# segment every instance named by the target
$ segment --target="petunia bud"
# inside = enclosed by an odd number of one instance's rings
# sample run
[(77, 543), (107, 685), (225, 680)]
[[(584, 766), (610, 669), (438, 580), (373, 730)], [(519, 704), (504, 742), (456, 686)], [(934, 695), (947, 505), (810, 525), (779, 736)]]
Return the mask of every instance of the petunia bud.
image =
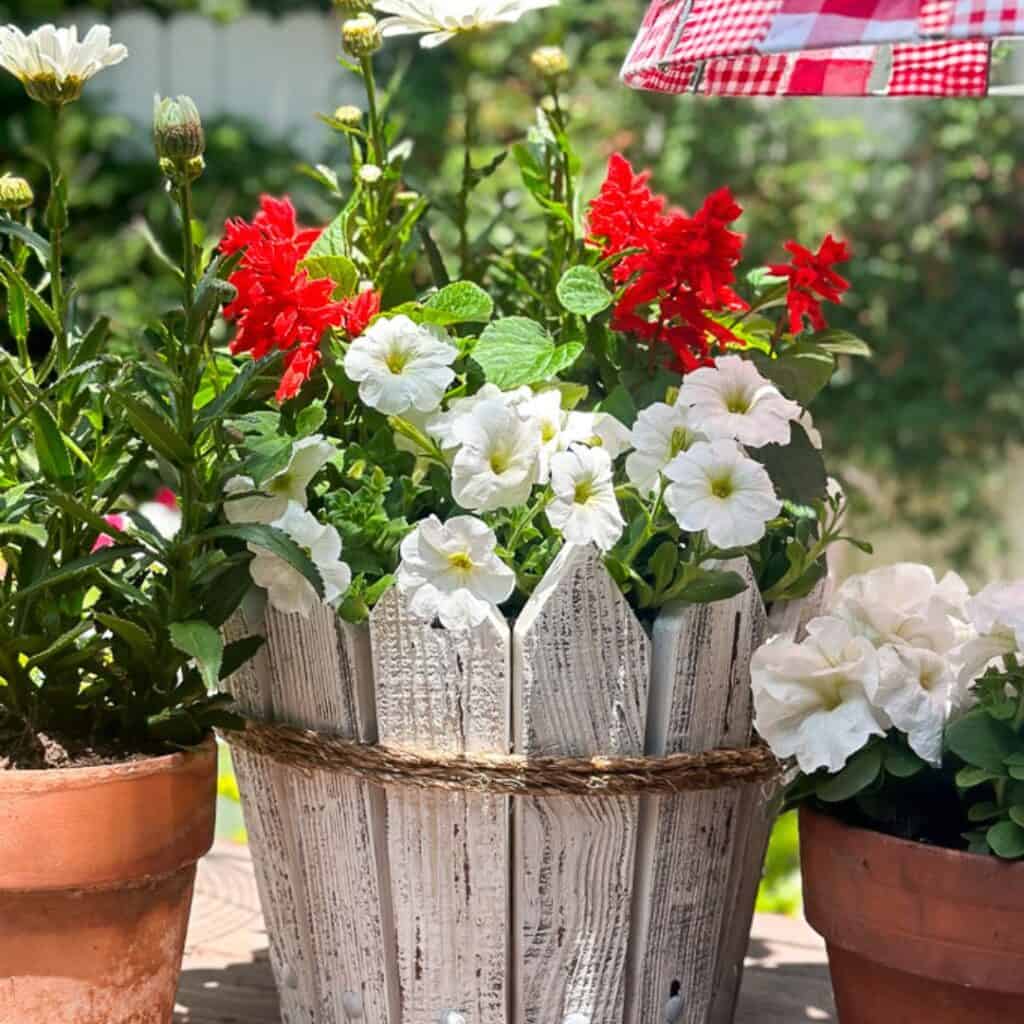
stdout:
[(342, 28), (342, 38), (344, 49), (352, 56), (358, 58), (370, 57), (381, 49), (383, 41), (376, 19), (367, 12), (344, 22)]
[(568, 72), (570, 68), (569, 60), (563, 49), (557, 46), (541, 46), (533, 51), (530, 58), (531, 64), (544, 78), (553, 79), (560, 77)]
[(34, 201), (34, 193), (27, 180), (6, 173), (0, 177), (0, 208), (10, 213), (24, 209), (32, 205)]
[(186, 96), (180, 96), (176, 99), (156, 96), (154, 100), (154, 117), (153, 124), (155, 148), (158, 158), (171, 160), (177, 165), (182, 165), (203, 155), (205, 148), (205, 137), (199, 112), (193, 100)]
[(362, 124), (363, 116), (363, 112), (359, 107), (352, 105), (344, 105), (337, 108), (334, 112), (333, 119), (343, 125), (350, 127), (358, 127)]

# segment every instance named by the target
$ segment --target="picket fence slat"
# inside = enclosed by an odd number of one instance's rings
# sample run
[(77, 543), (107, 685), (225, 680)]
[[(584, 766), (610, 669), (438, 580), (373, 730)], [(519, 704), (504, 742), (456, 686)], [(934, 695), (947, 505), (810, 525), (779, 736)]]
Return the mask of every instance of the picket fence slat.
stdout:
[[(317, 1024), (344, 1024), (350, 1019), (399, 1023), (397, 973), (389, 967), (389, 953), (394, 944), (385, 853), (383, 794), (361, 781), (323, 772), (306, 773), (283, 768), (281, 789), (291, 818), (296, 861), (292, 865), (293, 877), (301, 877), (309, 914), (311, 963), (318, 1000)], [(274, 671), (273, 706), (275, 719), (365, 742), (376, 741), (369, 630), (344, 624), (330, 607), (318, 607), (308, 620), (267, 610), (267, 635)], [(365, 1017), (350, 1017), (358, 1009)]]
[[(513, 1018), (519, 1024), (609, 1024), (622, 1020), (631, 893), (639, 802), (637, 798), (524, 798), (515, 802), (515, 857), (513, 959), (516, 981)], [(516, 751), (528, 755), (632, 755), (642, 753), (650, 669), (650, 642), (594, 548), (563, 550), (520, 616), (513, 632), (513, 713)]]
[[(233, 749), (233, 764), (243, 801), (243, 813), (253, 859), (257, 885), (268, 928), (270, 961), (279, 992), (283, 1024), (310, 1024), (311, 1010), (318, 1002), (313, 982), (309, 919), (302, 882), (302, 872), (296, 870), (293, 824), (283, 770), (270, 760), (237, 747)], [(270, 649), (266, 644), (251, 661), (233, 674), (227, 684), (240, 714), (264, 721), (272, 719), (274, 675)], [(266, 636), (263, 602), (248, 601), (224, 626), (225, 639), (230, 642), (252, 635)]]
[(229, 42), (230, 30), (199, 14), (183, 14), (170, 19), (165, 25), (163, 38), (166, 49), (164, 90), (167, 95), (187, 94), (193, 99), (205, 119), (215, 118), (225, 111), (225, 96), (226, 90), (224, 53)]
[[(448, 1010), (450, 1019), (501, 1024), (506, 1021), (508, 970), (508, 798), (486, 794), (452, 793), (393, 788), (387, 791), (388, 844), (397, 939), (397, 956), (403, 1024), (436, 1024)], [(392, 588), (375, 607), (370, 623), (380, 741), (390, 746), (450, 753), (508, 752), (509, 740), (510, 637), (508, 623), (493, 611), (478, 629), (451, 633), (412, 616), (398, 588)]]
[[(644, 799), (642, 811), (630, 957), (627, 1024), (665, 1024), (667, 1003), (680, 1008), (672, 1023), (704, 1024), (713, 993), (722, 922), (739, 909), (729, 903), (731, 867), (744, 836), (739, 813), (743, 789), (725, 789)], [(647, 726), (646, 753), (658, 755), (746, 745), (752, 736), (749, 660), (765, 636), (765, 610), (748, 562), (744, 559), (724, 566), (744, 576), (749, 588), (732, 599), (711, 604), (669, 606), (656, 620), (653, 632), (653, 679)]]

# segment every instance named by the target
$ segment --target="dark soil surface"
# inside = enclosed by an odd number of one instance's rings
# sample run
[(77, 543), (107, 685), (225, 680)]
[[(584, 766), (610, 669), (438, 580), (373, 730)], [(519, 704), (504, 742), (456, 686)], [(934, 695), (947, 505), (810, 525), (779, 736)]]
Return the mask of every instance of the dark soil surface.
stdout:
[(114, 744), (92, 743), (80, 739), (68, 739), (46, 733), (8, 726), (0, 726), (0, 770), (32, 770), (95, 767), (142, 760), (167, 752), (156, 750), (145, 752), (129, 752)]

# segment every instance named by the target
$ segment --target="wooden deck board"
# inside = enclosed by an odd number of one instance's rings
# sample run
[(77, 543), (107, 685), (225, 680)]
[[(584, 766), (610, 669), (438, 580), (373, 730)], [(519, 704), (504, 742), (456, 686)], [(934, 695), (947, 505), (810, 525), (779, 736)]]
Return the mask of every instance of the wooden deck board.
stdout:
[[(274, 987), (267, 958), (267, 940), (248, 854), (244, 847), (222, 843), (201, 863), (174, 1024), (279, 1024)], [(736, 1024), (794, 1024), (835, 1021), (823, 944), (802, 921), (761, 915), (755, 921)]]

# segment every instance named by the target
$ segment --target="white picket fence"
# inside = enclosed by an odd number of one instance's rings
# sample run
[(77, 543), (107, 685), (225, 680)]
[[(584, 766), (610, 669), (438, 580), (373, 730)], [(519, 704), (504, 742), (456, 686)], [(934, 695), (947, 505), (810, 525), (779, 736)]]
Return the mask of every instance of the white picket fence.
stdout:
[[(288, 139), (303, 156), (316, 158), (327, 139), (327, 130), (314, 115), (332, 112), (338, 105), (359, 102), (361, 93), (357, 80), (336, 62), (340, 52), (339, 19), (333, 14), (298, 12), (279, 17), (252, 13), (225, 25), (198, 15), (180, 14), (165, 20), (151, 13), (138, 11), (115, 16), (111, 22), (113, 39), (128, 46), (129, 59), (95, 79), (89, 86), (90, 96), (147, 130), (151, 123), (153, 95), (191, 95), (206, 118), (228, 115), (249, 119), (273, 138)], [(88, 10), (66, 17), (67, 24), (77, 24), (82, 32), (102, 18)]]
[[(349, 777), (299, 772), (238, 748), (235, 761), (286, 1024), (725, 1024), (731, 1022), (776, 791), (762, 786), (651, 797), (524, 798), (375, 787)], [(771, 626), (755, 587), (726, 603), (666, 609), (647, 635), (593, 549), (564, 552), (514, 624), (495, 613), (471, 633), (450, 633), (413, 617), (397, 589), (385, 594), (366, 627), (349, 627), (325, 609), (310, 620), (244, 611), (229, 624), (232, 638), (260, 630), (268, 640), (258, 657), (230, 681), (238, 703), (250, 716), (420, 751), (586, 755), (659, 754), (747, 744), (751, 738), (750, 657), (770, 629), (795, 634), (818, 606), (816, 598), (774, 610)]]

